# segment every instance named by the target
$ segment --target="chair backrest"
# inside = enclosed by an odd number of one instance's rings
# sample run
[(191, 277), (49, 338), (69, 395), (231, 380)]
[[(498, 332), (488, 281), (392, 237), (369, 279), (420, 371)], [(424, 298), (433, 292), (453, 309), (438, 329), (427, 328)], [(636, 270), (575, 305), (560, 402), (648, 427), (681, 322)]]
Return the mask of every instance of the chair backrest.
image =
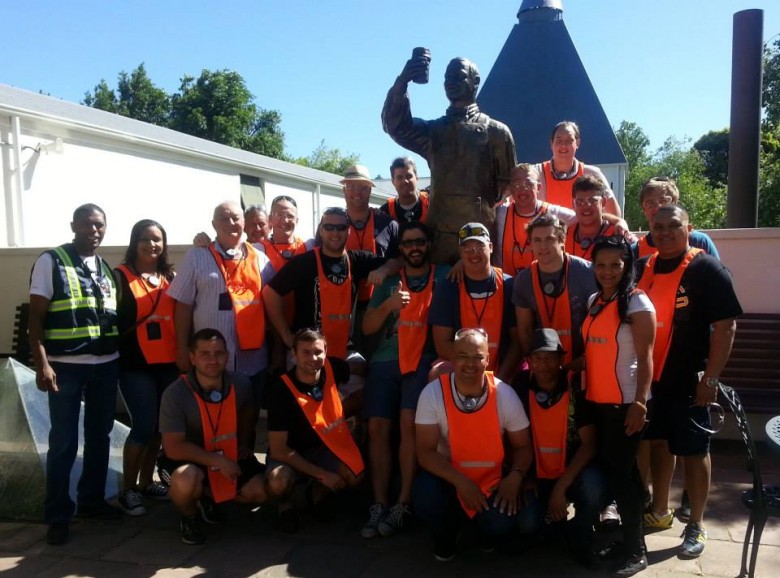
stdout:
[(762, 480), (759, 463), (754, 440), (752, 436), (749, 424), (745, 410), (737, 393), (733, 388), (722, 383), (719, 383), (719, 389), (721, 394), (725, 399), (734, 416), (738, 428), (746, 448), (747, 454), (747, 468), (753, 475), (753, 481), (754, 499), (757, 507), (763, 505), (764, 498)]

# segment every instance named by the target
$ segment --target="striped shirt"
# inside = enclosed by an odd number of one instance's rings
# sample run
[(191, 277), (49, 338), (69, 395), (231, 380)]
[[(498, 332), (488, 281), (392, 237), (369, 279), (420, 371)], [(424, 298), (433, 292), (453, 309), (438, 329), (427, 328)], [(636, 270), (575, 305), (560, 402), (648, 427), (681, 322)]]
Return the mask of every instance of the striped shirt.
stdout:
[[(233, 310), (219, 311), (219, 296), (227, 291), (223, 275), (208, 247), (194, 247), (187, 252), (183, 264), (177, 268), (177, 274), (170, 286), (168, 294), (177, 301), (193, 306), (192, 330), (197, 331), (204, 328), (218, 329), (226, 338), (229, 355), (227, 370), (251, 376), (267, 368), (267, 346), (254, 350), (239, 350), (235, 318)], [(272, 278), (275, 272), (268, 258), (262, 251), (258, 250), (257, 254), (259, 271), (264, 285)], [(224, 256), (226, 255), (218, 243), (214, 243), (216, 250)], [(259, 245), (252, 246), (259, 250)]]

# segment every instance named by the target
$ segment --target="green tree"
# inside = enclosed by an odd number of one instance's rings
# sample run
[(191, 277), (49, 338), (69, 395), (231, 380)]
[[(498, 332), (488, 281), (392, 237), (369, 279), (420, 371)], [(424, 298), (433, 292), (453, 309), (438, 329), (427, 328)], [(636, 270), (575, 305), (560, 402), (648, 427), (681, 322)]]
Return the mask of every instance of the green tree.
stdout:
[(96, 85), (91, 93), (87, 92), (82, 103), (88, 106), (109, 112), (119, 114), (119, 106), (116, 94), (108, 85), (104, 79), (100, 79), (102, 80)]
[(82, 104), (156, 125), (167, 126), (170, 112), (170, 98), (164, 90), (156, 87), (148, 76), (143, 62), (129, 74), (125, 71), (119, 72), (117, 90), (111, 89), (105, 81), (101, 80), (91, 93), (86, 94)]
[(358, 155), (351, 153), (344, 154), (337, 148), (332, 148), (325, 145), (325, 141), (323, 139), (317, 148), (307, 157), (302, 157), (292, 160), (298, 164), (339, 175), (343, 175), (350, 166), (358, 164), (360, 160)]
[(762, 227), (780, 227), (780, 37), (771, 46), (767, 46), (764, 53), (763, 90), (762, 98), (764, 109), (764, 118), (762, 122), (761, 151), (761, 166), (759, 179), (758, 224)]
[(721, 187), (726, 185), (728, 181), (729, 141), (729, 129), (725, 128), (719, 131), (710, 131), (698, 139), (693, 146), (700, 154), (705, 165), (705, 175), (708, 179), (713, 187)]
[(625, 188), (625, 199), (624, 216), (628, 223), (635, 228), (645, 222), (639, 202), (639, 192), (644, 181), (653, 176), (650, 168), (651, 162), (651, 156), (649, 150), (650, 141), (645, 132), (636, 123), (624, 120), (620, 124), (615, 134), (628, 162), (628, 167)]

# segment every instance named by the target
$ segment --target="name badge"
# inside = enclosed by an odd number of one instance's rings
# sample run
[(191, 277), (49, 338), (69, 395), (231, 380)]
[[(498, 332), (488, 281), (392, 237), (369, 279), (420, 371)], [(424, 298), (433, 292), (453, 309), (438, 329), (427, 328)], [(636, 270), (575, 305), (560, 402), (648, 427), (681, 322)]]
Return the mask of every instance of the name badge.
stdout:
[(232, 300), (230, 295), (227, 291), (219, 295), (218, 306), (219, 311), (231, 311), (233, 308)]

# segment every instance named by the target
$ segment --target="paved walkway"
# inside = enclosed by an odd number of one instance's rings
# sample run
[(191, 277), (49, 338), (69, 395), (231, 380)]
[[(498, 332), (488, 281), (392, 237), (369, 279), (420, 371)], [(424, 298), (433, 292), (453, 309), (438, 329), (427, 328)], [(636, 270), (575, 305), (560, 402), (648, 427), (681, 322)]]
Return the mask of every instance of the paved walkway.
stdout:
[[(390, 539), (361, 540), (359, 533), (365, 511), (356, 501), (341, 520), (326, 525), (304, 517), (301, 531), (293, 537), (274, 532), (268, 512), (231, 509), (232, 523), (223, 527), (207, 527), (209, 538), (204, 546), (188, 546), (180, 543), (177, 526), (179, 518), (170, 504), (153, 504), (147, 516), (112, 522), (78, 521), (72, 525), (70, 543), (56, 548), (45, 543), (46, 526), (39, 523), (0, 522), (0, 576), (5, 577), (105, 577), (118, 578), (206, 576), (210, 577), (287, 576), (322, 578), (441, 576), (490, 576), (494, 578), (525, 576), (599, 577), (600, 572), (585, 571), (571, 564), (558, 546), (549, 545), (517, 555), (485, 554), (475, 548), (464, 548), (453, 563), (443, 564), (433, 561), (426, 532), (421, 527)], [(676, 555), (682, 525), (677, 521), (672, 529), (648, 536), (650, 567), (641, 577), (737, 576), (748, 511), (741, 504), (740, 491), (750, 486), (750, 478), (738, 445), (731, 441), (716, 445), (713, 460), (713, 487), (706, 526), (710, 537), (705, 554), (699, 560), (679, 560)], [(780, 524), (770, 519), (762, 539), (757, 575), (769, 578), (780, 577)], [(780, 456), (768, 455), (761, 457), (766, 483), (780, 484)]]

